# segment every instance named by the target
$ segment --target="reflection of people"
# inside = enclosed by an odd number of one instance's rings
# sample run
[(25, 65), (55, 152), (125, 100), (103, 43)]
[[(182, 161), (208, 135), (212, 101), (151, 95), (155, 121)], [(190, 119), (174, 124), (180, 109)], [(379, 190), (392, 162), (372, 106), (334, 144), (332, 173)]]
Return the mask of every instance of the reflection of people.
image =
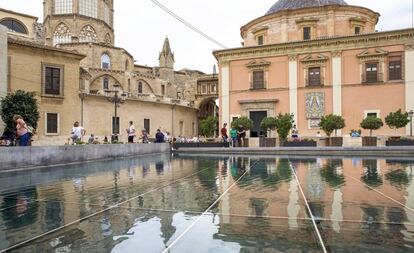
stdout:
[(149, 164), (144, 164), (142, 167), (142, 176), (144, 179), (147, 175), (149, 171)]
[(164, 170), (164, 163), (162, 162), (158, 162), (157, 164), (156, 162), (156, 166), (155, 164), (157, 174), (162, 174)]

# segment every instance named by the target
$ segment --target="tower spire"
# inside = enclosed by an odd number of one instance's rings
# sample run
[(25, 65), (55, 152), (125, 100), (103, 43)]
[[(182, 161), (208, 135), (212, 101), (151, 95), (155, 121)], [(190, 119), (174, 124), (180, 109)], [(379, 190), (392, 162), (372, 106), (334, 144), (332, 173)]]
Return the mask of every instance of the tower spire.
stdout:
[(160, 67), (169, 68), (173, 69), (175, 60), (174, 58), (174, 54), (171, 49), (170, 43), (168, 37), (166, 37), (164, 42), (162, 50), (159, 55), (159, 65)]

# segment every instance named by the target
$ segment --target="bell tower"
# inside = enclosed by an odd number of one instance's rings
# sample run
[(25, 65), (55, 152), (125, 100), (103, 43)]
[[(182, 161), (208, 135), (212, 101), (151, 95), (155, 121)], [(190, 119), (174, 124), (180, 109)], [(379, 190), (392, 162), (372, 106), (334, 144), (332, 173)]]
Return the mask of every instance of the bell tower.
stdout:
[(165, 68), (174, 69), (174, 64), (175, 60), (174, 58), (174, 54), (171, 50), (171, 49), (168, 37), (166, 37), (162, 50), (159, 55), (159, 67), (161, 68)]

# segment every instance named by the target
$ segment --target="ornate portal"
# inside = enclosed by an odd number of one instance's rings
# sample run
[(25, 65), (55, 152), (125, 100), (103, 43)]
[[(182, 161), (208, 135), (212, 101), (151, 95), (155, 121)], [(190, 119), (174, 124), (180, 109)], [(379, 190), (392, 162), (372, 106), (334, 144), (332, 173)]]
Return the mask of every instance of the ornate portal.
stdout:
[(310, 93), (306, 93), (306, 111), (307, 119), (318, 119), (322, 118), (325, 114), (325, 94), (322, 92), (314, 92)]

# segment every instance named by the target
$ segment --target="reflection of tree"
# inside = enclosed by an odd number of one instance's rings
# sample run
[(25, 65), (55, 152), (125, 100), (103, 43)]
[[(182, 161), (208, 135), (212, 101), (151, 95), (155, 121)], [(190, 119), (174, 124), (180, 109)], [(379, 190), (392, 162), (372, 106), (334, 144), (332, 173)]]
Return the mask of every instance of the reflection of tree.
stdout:
[(377, 160), (363, 160), (363, 166), (365, 169), (364, 175), (361, 178), (364, 183), (371, 187), (378, 187), (382, 185), (383, 183), (383, 181), (378, 171), (377, 164)]
[(323, 166), (321, 170), (320, 171), (321, 177), (328, 183), (330, 187), (335, 188), (339, 188), (345, 184), (345, 178), (343, 174), (338, 173), (338, 168), (343, 166), (342, 165), (342, 159), (338, 159), (334, 160), (328, 160), (327, 164)]
[(200, 160), (198, 164), (196, 167), (198, 171), (197, 176), (199, 177), (201, 184), (209, 189), (213, 189), (216, 188), (217, 169), (218, 167), (218, 160)]
[(411, 179), (410, 178), (407, 174), (405, 170), (401, 168), (397, 168), (399, 169), (393, 169), (384, 175), (389, 182), (390, 180), (390, 184), (398, 188), (398, 189), (402, 189), (403, 187), (407, 187), (409, 184)]
[(363, 214), (361, 226), (363, 229), (372, 230), (376, 230), (380, 228), (381, 224), (379, 223), (383, 221), (383, 214), (384, 212), (383, 208), (382, 208), (370, 206), (368, 207), (361, 207)]

